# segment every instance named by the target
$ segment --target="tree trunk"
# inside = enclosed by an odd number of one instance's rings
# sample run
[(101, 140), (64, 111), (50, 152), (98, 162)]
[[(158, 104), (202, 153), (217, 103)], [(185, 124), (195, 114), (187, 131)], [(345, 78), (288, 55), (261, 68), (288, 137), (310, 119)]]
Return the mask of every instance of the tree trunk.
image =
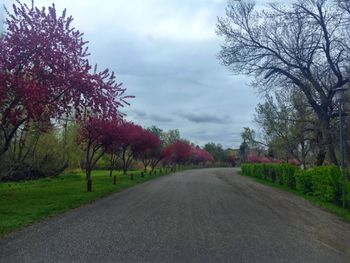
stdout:
[(116, 163), (115, 157), (112, 153), (111, 155), (110, 162), (110, 177), (112, 177), (114, 168), (115, 166), (115, 161)]
[(115, 174), (113, 177), (113, 184), (116, 185), (117, 178)]
[(91, 171), (88, 167), (86, 171), (87, 183), (87, 192), (92, 192), (92, 182)]
[(326, 154), (326, 153), (322, 147), (318, 152), (316, 158), (316, 160), (315, 165), (318, 166), (322, 166), (325, 160)]
[(92, 179), (88, 179), (87, 182), (87, 192), (92, 192)]
[(346, 141), (348, 140), (344, 140), (344, 146), (345, 150), (344, 148), (345, 163), (345, 167), (349, 167), (350, 161), (350, 147), (349, 142)]
[(329, 159), (332, 164), (337, 165), (338, 165), (338, 163), (335, 152), (334, 142), (330, 125), (330, 119), (331, 118), (327, 117), (321, 120), (321, 129), (323, 137), (323, 145), (325, 146), (327, 153)]
[(305, 142), (303, 141), (301, 141), (301, 161), (302, 169), (305, 170), (306, 168), (306, 157)]

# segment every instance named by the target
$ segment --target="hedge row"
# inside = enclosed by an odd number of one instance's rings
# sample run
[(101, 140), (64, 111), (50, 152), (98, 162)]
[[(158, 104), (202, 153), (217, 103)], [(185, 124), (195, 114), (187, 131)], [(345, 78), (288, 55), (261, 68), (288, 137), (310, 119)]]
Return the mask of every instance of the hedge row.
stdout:
[[(289, 164), (241, 164), (241, 170), (244, 175), (250, 176), (273, 182), (279, 183), (280, 185), (284, 185), (292, 189), (295, 189), (304, 194), (316, 196), (322, 200), (338, 204), (342, 204), (343, 197), (342, 194), (342, 179), (340, 169), (336, 166), (326, 166), (311, 168), (313, 169), (304, 170)], [(348, 208), (350, 206), (350, 183), (347, 179), (345, 182), (345, 200)]]

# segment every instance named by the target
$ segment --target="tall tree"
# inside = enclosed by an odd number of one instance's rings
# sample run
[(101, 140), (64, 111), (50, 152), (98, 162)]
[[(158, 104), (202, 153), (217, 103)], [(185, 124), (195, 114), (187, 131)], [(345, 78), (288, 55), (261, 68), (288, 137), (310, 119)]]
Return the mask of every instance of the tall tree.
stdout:
[(148, 130), (152, 133), (160, 138), (162, 137), (164, 132), (163, 131), (163, 130), (158, 127), (154, 125), (153, 125), (146, 130)]
[[(119, 134), (120, 142), (119, 159), (121, 160), (123, 173), (126, 175), (129, 168), (131, 164), (136, 157), (139, 152), (143, 150), (143, 147), (141, 142), (143, 134), (143, 128), (140, 126), (130, 122), (123, 122), (117, 131)], [(132, 174), (130, 179), (133, 179)]]
[(107, 118), (104, 116), (92, 116), (83, 120), (81, 123), (78, 134), (77, 142), (84, 150), (86, 154), (85, 159), (85, 167), (87, 183), (87, 191), (90, 192), (92, 191), (92, 176), (91, 172), (98, 161), (103, 155), (107, 150), (110, 145), (114, 143), (115, 137), (115, 132), (120, 126), (121, 119), (118, 117), (113, 117)]
[(161, 134), (161, 138), (165, 145), (170, 145), (174, 143), (179, 140), (180, 140), (180, 133), (178, 129), (173, 129), (175, 130), (169, 130), (168, 132), (164, 132)]
[(295, 158), (305, 165), (307, 154), (310, 148), (311, 138), (315, 128), (313, 114), (308, 111), (307, 106), (301, 93), (295, 92), (279, 92), (274, 95), (274, 97), (267, 95), (264, 103), (258, 105), (256, 109), (257, 115), (255, 119), (256, 121), (262, 128), (270, 151), (277, 151), (280, 158), (284, 158), (287, 162), (290, 158)]
[(154, 158), (161, 149), (162, 142), (159, 137), (150, 131), (143, 128), (141, 138), (135, 143), (137, 144), (133, 147), (137, 159), (141, 160), (144, 166), (144, 171), (146, 172), (147, 171), (147, 167), (151, 164), (154, 159)]
[(240, 161), (243, 163), (245, 163), (247, 160), (249, 152), (249, 148), (248, 144), (244, 141), (243, 141), (240, 146), (239, 149), (239, 153)]
[(192, 146), (192, 156), (191, 160), (193, 164), (197, 164), (197, 165), (201, 163), (206, 163), (213, 162), (214, 160), (213, 156), (208, 152), (202, 149), (198, 146)]
[(18, 1), (13, 6), (13, 13), (7, 11), (6, 30), (0, 40), (0, 157), (9, 149), (11, 142), (19, 128), (25, 126), (27, 122), (48, 121), (73, 111), (76, 116), (86, 113), (86, 108), (90, 112), (118, 113), (118, 109), (124, 102), (123, 90), (120, 85), (116, 83), (114, 73), (107, 70), (100, 72), (91, 72), (91, 66), (88, 60), (87, 43), (83, 38), (83, 34), (71, 26), (73, 20), (72, 16), (66, 16), (66, 10), (58, 16), (54, 5), (40, 9), (34, 6), (34, 0), (30, 7)]
[(178, 140), (173, 143), (174, 144), (169, 145), (164, 149), (165, 161), (169, 163), (174, 165), (179, 164), (184, 164), (190, 161), (190, 159), (192, 155), (192, 146), (187, 142), (182, 140)]
[(211, 154), (215, 160), (215, 161), (220, 162), (225, 162), (226, 155), (222, 145), (221, 144), (217, 144), (213, 142), (208, 142), (210, 143), (205, 144), (203, 148), (203, 149)]
[(266, 91), (279, 87), (290, 86), (302, 92), (318, 117), (323, 139), (323, 143), (326, 147), (329, 159), (332, 163), (336, 164), (335, 144), (330, 127), (334, 105), (332, 101), (336, 89), (349, 85), (349, 76), (347, 71), (349, 62), (350, 33), (348, 29), (349, 23), (349, 13), (331, 0), (309, 0), (305, 1), (299, 1), (287, 6), (272, 4), (266, 10), (256, 10), (254, 3), (242, 1), (230, 1), (226, 10), (226, 17), (219, 18), (217, 27), (219, 35), (223, 36), (225, 40), (219, 56), (223, 64), (231, 69), (234, 73), (251, 75), (255, 77), (256, 83)]

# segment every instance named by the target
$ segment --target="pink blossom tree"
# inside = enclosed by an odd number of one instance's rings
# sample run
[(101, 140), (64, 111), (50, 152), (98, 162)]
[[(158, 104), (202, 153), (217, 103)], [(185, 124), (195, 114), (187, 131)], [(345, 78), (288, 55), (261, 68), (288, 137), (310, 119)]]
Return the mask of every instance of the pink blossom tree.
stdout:
[(171, 165), (182, 164), (183, 164), (189, 161), (192, 155), (192, 148), (190, 144), (185, 141), (181, 140), (177, 140), (172, 144), (168, 146), (164, 149), (164, 163)]
[(145, 129), (143, 129), (141, 138), (140, 139), (136, 144), (134, 148), (136, 151), (136, 157), (143, 163), (144, 167), (144, 172), (146, 172), (148, 166), (152, 165), (153, 168), (151, 172), (153, 172), (154, 169), (156, 165), (154, 162), (157, 156), (158, 156), (158, 152), (161, 152), (161, 148), (162, 142), (158, 136), (154, 134), (150, 131)]
[(197, 146), (197, 147), (192, 146), (192, 158), (191, 158), (193, 163), (196, 164), (211, 162), (215, 161), (214, 160), (213, 156), (208, 152), (204, 150)]
[(78, 131), (78, 136), (77, 141), (80, 146), (86, 153), (85, 160), (85, 168), (87, 183), (87, 191), (90, 192), (92, 191), (92, 177), (91, 173), (93, 169), (98, 161), (103, 155), (114, 141), (115, 139), (115, 131), (120, 125), (121, 119), (117, 117), (113, 118), (110, 118), (95, 116), (86, 119), (80, 122), (80, 127)]
[(72, 16), (67, 16), (65, 9), (61, 15), (56, 14), (55, 5), (40, 9), (34, 6), (34, 2), (29, 6), (18, 1), (13, 6), (13, 13), (7, 12), (6, 29), (0, 40), (0, 156), (4, 154), (9, 148), (12, 140), (20, 127), (31, 121), (49, 121), (53, 118), (57, 118), (68, 113), (73, 113), (78, 116), (91, 112), (118, 113), (118, 107), (122, 106), (125, 101), (124, 90), (121, 85), (116, 83), (114, 73), (107, 70), (100, 72), (92, 72), (88, 59), (87, 43), (83, 38), (83, 34), (71, 26), (73, 20)]
[(231, 165), (233, 167), (237, 166), (236, 165), (236, 163), (237, 157), (233, 154), (232, 154), (228, 156), (228, 161)]
[(269, 157), (263, 156), (259, 156), (254, 153), (250, 153), (249, 155), (248, 153), (247, 161), (250, 163), (272, 163), (273, 161), (268, 158)]
[[(117, 131), (119, 135), (120, 144), (118, 150), (119, 154), (118, 155), (122, 163), (122, 169), (124, 174), (126, 175), (129, 168), (132, 162), (136, 157), (139, 152), (143, 150), (143, 146), (141, 144), (143, 132), (143, 128), (140, 126), (130, 122), (123, 122)], [(133, 175), (130, 175), (130, 178), (133, 179)]]

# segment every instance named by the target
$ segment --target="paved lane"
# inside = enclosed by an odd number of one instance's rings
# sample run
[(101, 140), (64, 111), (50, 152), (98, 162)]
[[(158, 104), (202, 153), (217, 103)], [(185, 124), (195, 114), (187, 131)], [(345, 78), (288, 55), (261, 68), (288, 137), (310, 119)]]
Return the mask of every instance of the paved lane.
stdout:
[(32, 226), (0, 240), (0, 262), (184, 262), (333, 262), (350, 262), (350, 224), (344, 222), (340, 219), (311, 205), (306, 201), (291, 194), (256, 183), (250, 179), (237, 175), (237, 170), (224, 168), (187, 171), (160, 178), (135, 187), (62, 215)]

